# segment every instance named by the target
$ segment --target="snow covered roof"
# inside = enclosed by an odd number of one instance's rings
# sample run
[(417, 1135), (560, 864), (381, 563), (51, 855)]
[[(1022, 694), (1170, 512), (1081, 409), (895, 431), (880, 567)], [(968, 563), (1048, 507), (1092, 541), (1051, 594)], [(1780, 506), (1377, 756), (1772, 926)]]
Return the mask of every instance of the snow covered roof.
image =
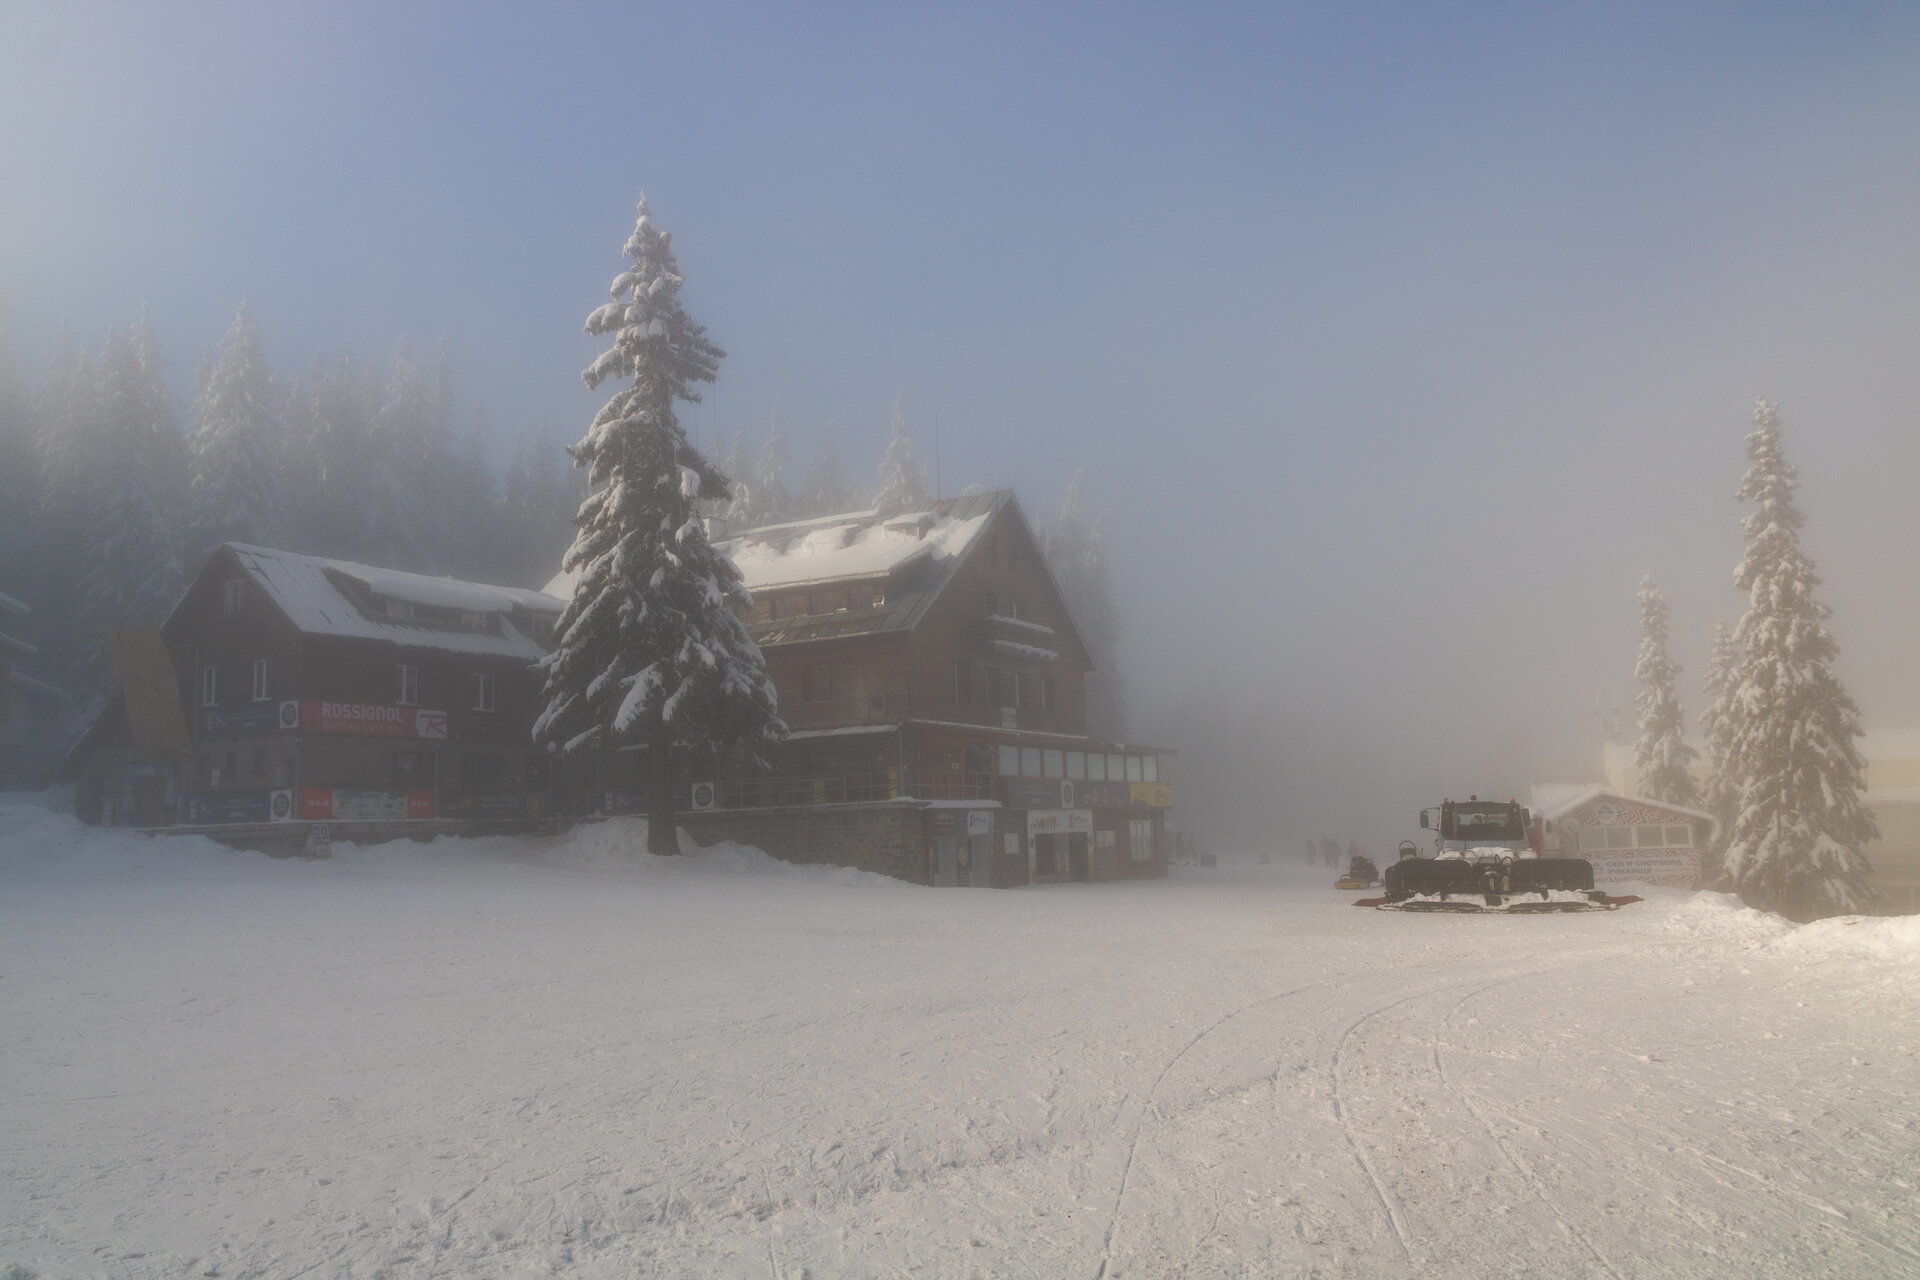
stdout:
[[(540, 592), (429, 576), (230, 542), (225, 547), (296, 629), (304, 633), (390, 641), (398, 645), (455, 652), (537, 659), (545, 652), (540, 644), (516, 628), (509, 615), (516, 609), (558, 617), (564, 602)], [(370, 596), (436, 609), (446, 609), (490, 617), (488, 630), (469, 630), (371, 615), (342, 588), (342, 580), (356, 585)]]
[[(715, 548), (735, 563), (749, 592), (893, 576), (923, 561), (938, 562), (962, 553), (987, 522), (990, 510), (959, 516), (938, 509), (883, 517), (877, 511), (868, 510), (754, 528), (714, 542)], [(579, 573), (563, 570), (545, 585), (548, 595), (570, 597)]]
[(1605, 797), (1702, 820), (1717, 827), (1717, 818), (1705, 811), (1643, 796), (1624, 794), (1602, 785), (1591, 785), (1575, 790), (1570, 789), (1556, 796), (1542, 796), (1547, 787), (1536, 787), (1533, 792), (1534, 806), (1547, 821), (1558, 821), (1595, 800)]

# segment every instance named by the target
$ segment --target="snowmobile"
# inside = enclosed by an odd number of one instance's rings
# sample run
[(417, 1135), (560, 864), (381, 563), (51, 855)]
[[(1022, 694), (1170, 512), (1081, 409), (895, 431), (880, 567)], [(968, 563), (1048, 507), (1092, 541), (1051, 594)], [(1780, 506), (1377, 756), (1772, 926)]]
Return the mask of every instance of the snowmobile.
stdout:
[(1335, 883), (1336, 890), (1363, 890), (1381, 883), (1380, 874), (1376, 865), (1371, 859), (1362, 855), (1356, 855), (1351, 859), (1349, 869)]
[(1470, 913), (1535, 913), (1608, 910), (1640, 899), (1634, 897), (1612, 898), (1595, 888), (1593, 866), (1585, 859), (1541, 857), (1544, 835), (1542, 822), (1515, 801), (1482, 801), (1472, 795), (1467, 802), (1444, 801), (1438, 809), (1421, 810), (1420, 828), (1436, 832), (1433, 857), (1422, 857), (1412, 842), (1402, 842), (1399, 859), (1384, 875), (1385, 896), (1356, 902), (1388, 910)]

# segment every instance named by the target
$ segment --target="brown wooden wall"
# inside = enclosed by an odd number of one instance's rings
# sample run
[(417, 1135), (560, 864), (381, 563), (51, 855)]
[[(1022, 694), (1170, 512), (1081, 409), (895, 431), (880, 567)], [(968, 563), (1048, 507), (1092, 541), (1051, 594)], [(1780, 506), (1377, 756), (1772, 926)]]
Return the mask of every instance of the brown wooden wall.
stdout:
[[(1042, 564), (1038, 548), (1010, 507), (1003, 507), (977, 541), (915, 632), (912, 698), (916, 717), (1000, 726), (1002, 706), (1013, 705), (1012, 684), (1014, 671), (1028, 672), (1030, 701), (1019, 709), (1019, 728), (1074, 734), (1085, 733), (1085, 654), (1074, 642), (1065, 611)], [(1042, 664), (1019, 664), (987, 654), (982, 639), (988, 592), (993, 593), (999, 613), (1010, 614), (1011, 602), (1018, 600), (1023, 618), (1053, 628), (1057, 660)], [(955, 701), (953, 665), (956, 660), (969, 663), (971, 696), (967, 703)], [(1040, 674), (1050, 677), (1052, 694), (1049, 711), (1039, 711), (1033, 683)], [(986, 669), (1000, 669), (1003, 694), (1000, 702), (988, 703)]]

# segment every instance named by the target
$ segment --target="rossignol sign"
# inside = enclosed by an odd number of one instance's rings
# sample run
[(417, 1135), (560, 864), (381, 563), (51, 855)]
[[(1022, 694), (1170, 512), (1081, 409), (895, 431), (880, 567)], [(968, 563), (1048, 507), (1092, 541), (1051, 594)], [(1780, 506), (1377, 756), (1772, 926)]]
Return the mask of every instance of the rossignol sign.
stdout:
[(300, 727), (305, 731), (441, 740), (448, 737), (448, 718), (446, 712), (413, 707), (311, 700), (300, 702)]

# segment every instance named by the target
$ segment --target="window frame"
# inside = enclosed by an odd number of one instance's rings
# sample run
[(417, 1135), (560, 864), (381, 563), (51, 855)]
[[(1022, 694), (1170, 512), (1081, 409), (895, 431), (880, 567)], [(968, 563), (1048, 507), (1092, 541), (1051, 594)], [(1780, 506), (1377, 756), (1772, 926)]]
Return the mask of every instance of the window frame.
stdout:
[(271, 701), (273, 697), (272, 688), (271, 657), (261, 657), (253, 660), (252, 667), (252, 678), (251, 701), (256, 702)]
[(200, 706), (204, 708), (218, 706), (218, 663), (205, 663), (202, 667)]
[(396, 704), (403, 706), (420, 706), (420, 676), (418, 664), (396, 663), (397, 693)]
[(475, 700), (473, 710), (479, 712), (493, 712), (497, 710), (497, 677), (491, 672), (475, 671)]

